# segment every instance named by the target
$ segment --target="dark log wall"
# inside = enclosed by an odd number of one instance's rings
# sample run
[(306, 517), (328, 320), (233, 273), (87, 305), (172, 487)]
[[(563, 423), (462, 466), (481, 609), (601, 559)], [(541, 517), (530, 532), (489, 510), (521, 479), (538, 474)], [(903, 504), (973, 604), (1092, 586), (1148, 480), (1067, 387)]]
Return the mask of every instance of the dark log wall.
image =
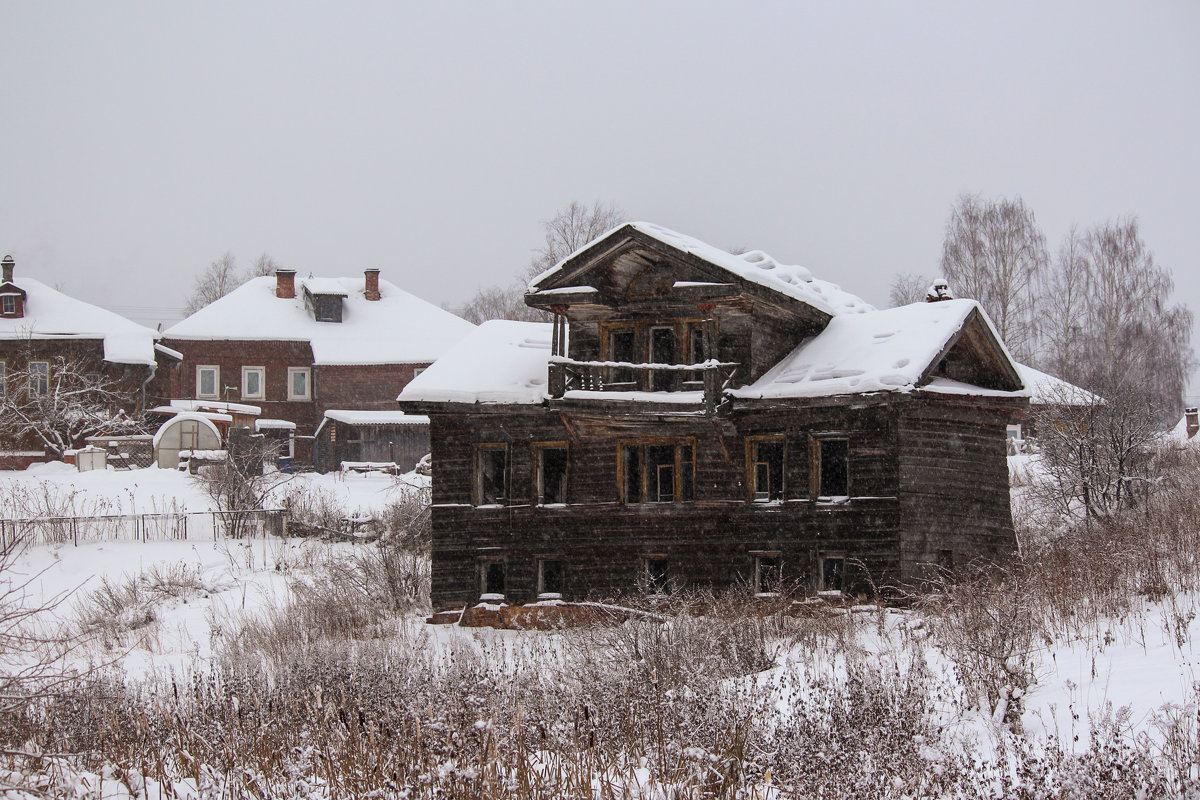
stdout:
[(899, 419), (899, 452), (902, 526), (905, 532), (901, 544), (903, 581), (916, 585), (937, 575), (939, 564), (958, 569), (981, 563), (1001, 561), (1010, 556), (1015, 547), (1007, 472), (1006, 426), (1014, 408), (979, 408), (946, 400), (927, 400), (908, 403)]
[[(786, 579), (807, 589), (816, 586), (819, 554), (845, 555), (855, 591), (887, 585), (898, 579), (900, 513), (893, 409), (884, 403), (855, 409), (847, 407), (771, 409), (723, 418), (563, 413), (542, 409), (506, 409), (510, 413), (433, 414), (433, 603), (442, 608), (474, 600), (480, 592), (479, 561), (499, 557), (506, 565), (506, 594), (511, 601), (534, 600), (539, 557), (563, 560), (567, 599), (610, 596), (636, 588), (646, 555), (666, 557), (671, 579), (680, 584), (701, 583), (721, 587), (752, 580), (755, 552), (778, 552)], [(693, 438), (695, 443), (695, 502), (621, 505), (618, 486), (618, 441), (642, 438)], [(849, 440), (850, 500), (837, 504), (809, 500), (809, 474), (813, 435), (840, 434)], [(746, 482), (746, 437), (779, 434), (786, 436), (785, 499), (782, 503), (751, 503)], [(538, 507), (533, 504), (533, 442), (569, 442), (568, 504), (564, 507)], [(502, 442), (508, 446), (509, 504), (503, 507), (472, 506), (475, 444)]]

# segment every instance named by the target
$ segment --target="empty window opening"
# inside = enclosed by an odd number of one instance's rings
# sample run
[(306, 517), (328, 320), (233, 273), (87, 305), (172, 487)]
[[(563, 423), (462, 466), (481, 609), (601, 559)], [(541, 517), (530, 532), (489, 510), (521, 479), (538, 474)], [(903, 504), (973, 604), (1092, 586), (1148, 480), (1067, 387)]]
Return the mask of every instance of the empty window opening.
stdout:
[(622, 443), (620, 450), (620, 486), (622, 493), (621, 500), (626, 503), (666, 503), (678, 501), (691, 502), (694, 498), (694, 448), (690, 442)]
[(505, 565), (503, 561), (486, 561), (481, 563), (481, 594), (501, 596), (505, 596)]
[(779, 594), (782, 589), (782, 572), (781, 561), (778, 555), (760, 555), (755, 557), (754, 591), (759, 594)]
[(536, 450), (537, 458), (536, 462), (537, 472), (536, 488), (537, 492), (537, 503), (544, 505), (563, 504), (567, 502), (566, 496), (568, 459), (566, 446), (538, 446)]
[[(639, 360), (635, 355), (635, 331), (631, 329), (610, 331), (608, 339), (608, 353), (607, 360), (614, 362), (633, 363)], [(615, 367), (610, 370), (609, 382), (619, 384), (629, 384), (631, 388), (635, 388), (635, 375), (633, 369), (626, 367)]]
[(662, 594), (667, 591), (669, 580), (669, 563), (667, 559), (662, 557), (649, 557), (644, 560), (644, 575), (646, 590), (648, 594)]
[(827, 556), (822, 558), (821, 567), (821, 591), (844, 591), (845, 565), (845, 558), (841, 556)]
[(544, 559), (539, 561), (538, 590), (539, 596), (548, 595), (562, 596), (564, 583), (564, 565), (562, 561), (557, 559)]
[(478, 505), (499, 505), (505, 503), (507, 495), (507, 445), (481, 445), (477, 450), (476, 501)]
[(819, 483), (817, 496), (824, 498), (849, 497), (848, 476), (848, 441), (844, 439), (822, 439), (819, 443)]
[[(675, 346), (675, 330), (670, 327), (653, 327), (650, 332), (650, 346), (649, 359), (652, 364), (672, 364), (676, 363)], [(650, 373), (651, 380), (650, 391), (669, 391), (673, 389), (674, 379), (678, 373), (671, 371), (659, 371), (655, 370)]]
[(750, 441), (750, 473), (749, 478), (752, 499), (756, 502), (782, 501), (784, 497), (784, 469), (785, 441), (781, 438), (776, 439), (754, 440)]

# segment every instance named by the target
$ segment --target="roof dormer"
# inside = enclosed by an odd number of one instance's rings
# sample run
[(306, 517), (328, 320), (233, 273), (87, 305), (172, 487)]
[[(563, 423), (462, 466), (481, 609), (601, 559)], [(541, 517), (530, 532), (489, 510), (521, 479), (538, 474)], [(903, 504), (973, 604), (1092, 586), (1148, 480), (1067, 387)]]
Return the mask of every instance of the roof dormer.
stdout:
[(303, 281), (304, 304), (306, 308), (317, 322), (342, 322), (343, 316), (343, 300), (347, 296), (347, 292), (338, 280), (323, 278), (308, 278)]
[(0, 305), (0, 318), (6, 318), (11, 319), (24, 317), (24, 308), (27, 297), (27, 293), (13, 282), (13, 277), (15, 262), (11, 255), (6, 255), (0, 263)]

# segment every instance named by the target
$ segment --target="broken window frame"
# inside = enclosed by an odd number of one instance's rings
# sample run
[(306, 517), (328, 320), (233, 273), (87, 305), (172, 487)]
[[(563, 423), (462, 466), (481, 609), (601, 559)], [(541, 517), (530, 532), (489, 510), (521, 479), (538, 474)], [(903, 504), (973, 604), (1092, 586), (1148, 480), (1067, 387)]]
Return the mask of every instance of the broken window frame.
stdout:
[[(498, 595), (502, 597), (507, 597), (507, 570), (504, 558), (491, 556), (478, 559), (479, 579), (479, 595)], [(498, 576), (499, 583), (499, 591), (495, 591), (493, 580)]]
[[(845, 434), (821, 434), (812, 436), (811, 443), (810, 496), (814, 501), (829, 502), (850, 499), (851, 493), (849, 436)], [(825, 468), (830, 465), (832, 453), (825, 452), (836, 443), (840, 443), (844, 448), (844, 453), (841, 457), (842, 464), (841, 475), (841, 486), (829, 486)], [(842, 488), (843, 492), (826, 491), (832, 488)]]
[[(546, 595), (556, 595), (561, 597), (565, 586), (566, 564), (560, 556), (548, 556), (543, 558), (539, 558), (537, 564), (537, 595), (540, 600)], [(557, 589), (548, 585), (547, 577), (548, 573), (547, 565), (558, 565), (548, 572), (556, 572)]]
[[(473, 470), (473, 505), (482, 507), (507, 505), (509, 497), (510, 464), (508, 443), (478, 443), (475, 448)], [(485, 493), (485, 483), (484, 462), (485, 454), (497, 453), (501, 454), (501, 469), (499, 495), (493, 498)]]
[[(626, 505), (693, 502), (695, 498), (695, 437), (671, 438), (622, 439), (618, 442), (617, 463), (617, 485), (619, 502)], [(660, 478), (663, 468), (671, 467), (671, 496), (663, 500), (662, 481), (656, 479), (653, 485), (657, 485), (656, 499), (651, 497), (652, 486), (648, 468), (648, 448), (673, 447), (673, 457), (671, 461), (656, 464), (655, 477)], [(631, 451), (637, 453), (637, 487), (633, 486), (629, 472)], [(629, 496), (632, 488), (636, 490), (638, 496), (632, 500)]]
[[(533, 493), (533, 504), (541, 506), (567, 505), (568, 501), (568, 492), (570, 473), (570, 461), (569, 444), (565, 441), (532, 443), (534, 475), (532, 483)], [(562, 472), (560, 478), (559, 499), (546, 502), (546, 473), (545, 458), (547, 451), (562, 451)]]
[[(746, 482), (749, 502), (762, 503), (781, 502), (786, 499), (786, 482), (788, 449), (786, 438), (783, 434), (749, 436), (746, 440)], [(762, 458), (758, 448), (763, 445), (778, 445), (780, 449), (777, 472), (773, 476), (770, 463)], [(766, 467), (768, 488), (765, 493), (760, 490), (760, 467)]]
[(776, 550), (769, 551), (752, 551), (751, 554), (754, 558), (754, 570), (752, 578), (752, 587), (755, 594), (762, 595), (779, 595), (782, 591), (783, 577), (783, 565), (780, 552)]

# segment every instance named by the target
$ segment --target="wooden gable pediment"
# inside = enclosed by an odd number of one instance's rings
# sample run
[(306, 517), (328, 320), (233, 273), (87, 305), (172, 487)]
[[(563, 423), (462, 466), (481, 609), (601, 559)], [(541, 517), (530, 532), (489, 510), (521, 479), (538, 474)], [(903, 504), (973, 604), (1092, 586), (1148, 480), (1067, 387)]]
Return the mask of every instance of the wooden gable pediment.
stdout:
[(956, 335), (949, 340), (937, 357), (933, 359), (921, 377), (919, 384), (923, 385), (938, 376), (984, 388), (1003, 391), (1017, 391), (1023, 387), (1023, 381), (1014, 363), (977, 306), (968, 314)]

